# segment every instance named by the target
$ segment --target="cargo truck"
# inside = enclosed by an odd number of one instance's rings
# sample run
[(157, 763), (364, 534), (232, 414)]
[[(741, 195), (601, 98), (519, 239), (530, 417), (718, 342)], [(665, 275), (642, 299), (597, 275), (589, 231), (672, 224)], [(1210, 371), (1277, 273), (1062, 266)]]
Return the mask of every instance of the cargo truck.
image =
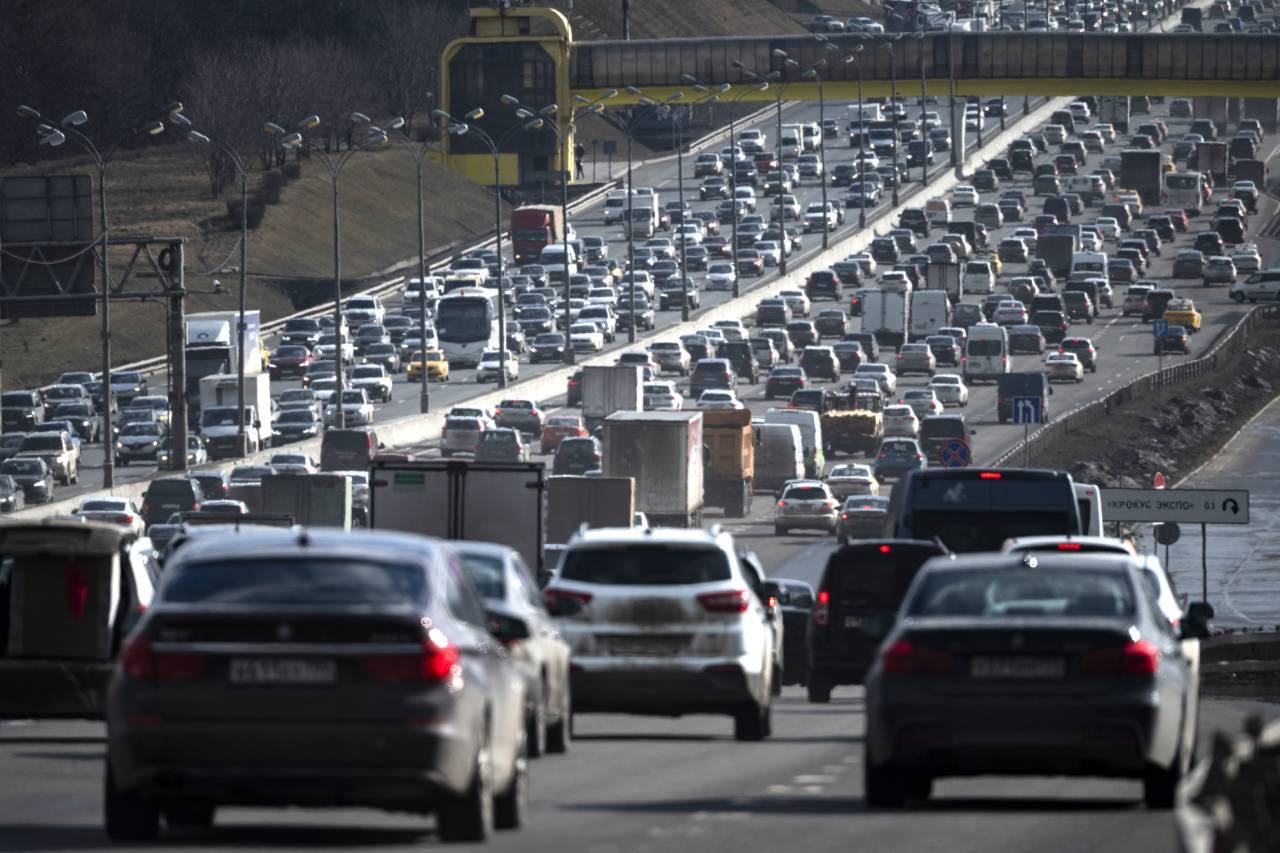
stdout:
[(634, 365), (614, 365), (610, 366), (584, 366), (582, 378), (582, 396), (583, 416), (588, 430), (593, 431), (606, 418), (618, 411), (643, 411), (643, 369)]
[(613, 527), (630, 527), (634, 523), (635, 509), (635, 481), (628, 477), (553, 476), (546, 480), (547, 507), (545, 543), (563, 545), (584, 525), (590, 528)]
[(674, 411), (654, 412), (624, 412), (613, 413), (603, 422), (603, 474), (607, 477), (630, 477), (636, 481), (636, 510), (645, 513), (652, 525), (694, 528), (701, 526), (704, 498), (703, 455), (703, 413)]
[[(186, 314), (185, 358), (186, 362), (186, 386), (190, 418), (198, 424), (201, 381), (206, 377), (222, 374), (236, 374), (239, 370), (239, 347), (237, 329), (239, 315), (237, 311), (222, 311)], [(245, 311), (245, 329), (244, 342), (245, 362), (244, 371), (247, 376), (262, 373), (260, 310)]]
[(1155, 206), (1161, 204), (1162, 184), (1162, 158), (1160, 150), (1124, 149), (1121, 153), (1121, 166), (1118, 186), (1136, 191), (1145, 206)]
[(512, 210), (510, 222), (510, 234), (513, 245), (514, 256), (517, 264), (533, 264), (538, 262), (543, 247), (564, 241), (564, 221), (561, 207), (553, 205), (525, 205)]
[(1119, 96), (1101, 96), (1097, 97), (1098, 105), (1098, 111), (1096, 119), (1099, 123), (1111, 123), (1118, 133), (1128, 133), (1130, 113), (1130, 104), (1128, 95)]
[(1065, 276), (1069, 274), (1072, 268), (1072, 259), (1079, 250), (1080, 246), (1076, 235), (1072, 233), (1050, 233), (1046, 231), (1040, 234), (1036, 243), (1036, 257), (1044, 260), (1051, 270), (1057, 276)]
[(878, 398), (872, 403), (868, 402), (867, 408), (830, 411), (822, 415), (821, 422), (826, 454), (833, 455), (838, 452), (853, 455), (860, 454), (871, 455), (877, 451), (884, 436), (882, 415)]
[(708, 411), (703, 413), (703, 435), (706, 452), (704, 463), (704, 505), (724, 508), (725, 517), (742, 518), (749, 512), (754, 481), (755, 453), (750, 411), (745, 409), (736, 410)]
[(874, 289), (870, 289), (863, 292), (862, 331), (872, 333), (880, 345), (897, 348), (906, 340), (908, 329), (908, 294)]
[(924, 286), (924, 290), (940, 290), (946, 293), (953, 305), (961, 301), (963, 294), (961, 265), (955, 264), (931, 263), (927, 266)]
[(1265, 162), (1257, 159), (1238, 159), (1233, 162), (1234, 179), (1238, 181), (1252, 181), (1260, 192), (1265, 190), (1267, 186), (1268, 170)]
[(1206, 141), (1196, 145), (1194, 152), (1188, 159), (1188, 169), (1210, 174), (1217, 185), (1221, 186), (1226, 180), (1228, 168), (1228, 157), (1227, 142)]
[(352, 483), (350, 477), (343, 474), (316, 473), (310, 474), (277, 473), (263, 476), (261, 483), (262, 513), (291, 517), (296, 524), (340, 528), (349, 531), (352, 521)]
[(543, 525), (542, 514), (545, 484), (543, 463), (485, 463), (454, 460), (398, 461), (377, 459), (370, 463), (370, 528), (408, 532), (436, 538), (488, 542), (505, 545), (516, 550), (531, 569), (536, 567), (540, 578), (543, 573)]
[[(198, 401), (200, 405), (199, 434), (210, 458), (233, 458), (241, 454), (238, 447), (239, 421), (237, 416), (238, 390), (238, 375), (214, 375), (205, 377), (200, 381)], [(253, 453), (271, 446), (273, 434), (271, 414), (272, 401), (269, 374), (257, 373), (245, 377), (244, 403), (245, 407), (244, 423), (247, 445), (244, 452)]]

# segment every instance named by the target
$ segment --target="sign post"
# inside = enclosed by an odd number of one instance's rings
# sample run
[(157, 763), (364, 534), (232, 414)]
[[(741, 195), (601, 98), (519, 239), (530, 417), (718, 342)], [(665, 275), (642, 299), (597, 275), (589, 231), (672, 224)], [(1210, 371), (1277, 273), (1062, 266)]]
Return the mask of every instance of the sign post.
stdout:
[(1163, 378), (1163, 353), (1164, 339), (1168, 332), (1169, 326), (1168, 320), (1160, 319), (1155, 319), (1152, 323), (1152, 332), (1156, 342), (1156, 349), (1158, 357), (1158, 367), (1160, 379), (1160, 385), (1164, 385)]
[(1024, 425), (1024, 467), (1030, 467), (1029, 456), (1029, 437), (1030, 425), (1042, 423), (1042, 403), (1041, 398), (1028, 396), (1014, 396), (1012, 400), (1012, 407), (1013, 423)]
[(939, 448), (939, 462), (942, 467), (953, 468), (968, 467), (971, 460), (970, 448), (964, 441), (953, 439), (941, 444)]

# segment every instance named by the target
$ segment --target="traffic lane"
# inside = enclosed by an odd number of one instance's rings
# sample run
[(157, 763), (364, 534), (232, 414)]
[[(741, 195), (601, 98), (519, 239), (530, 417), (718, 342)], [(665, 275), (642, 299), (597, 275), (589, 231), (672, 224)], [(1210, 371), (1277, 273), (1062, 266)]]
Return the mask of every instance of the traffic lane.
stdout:
[[(1280, 468), (1280, 407), (1274, 402), (1246, 425), (1220, 452), (1178, 487), (1212, 489), (1247, 489), (1250, 494), (1250, 523), (1246, 525), (1214, 525), (1209, 533), (1207, 547), (1208, 590), (1216, 607), (1215, 626), (1256, 628), (1280, 626), (1280, 586), (1274, 574), (1273, 562), (1280, 553), (1280, 486), (1274, 475)], [(1183, 525), (1181, 538), (1169, 548), (1168, 566), (1179, 588), (1197, 597), (1202, 584), (1202, 531), (1198, 525)]]

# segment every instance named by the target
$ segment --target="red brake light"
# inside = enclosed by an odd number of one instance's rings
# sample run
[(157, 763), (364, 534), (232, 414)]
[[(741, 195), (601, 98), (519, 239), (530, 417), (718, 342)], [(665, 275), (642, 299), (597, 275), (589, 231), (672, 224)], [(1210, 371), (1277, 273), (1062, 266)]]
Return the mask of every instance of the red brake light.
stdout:
[(887, 675), (942, 675), (949, 674), (953, 667), (953, 658), (950, 653), (917, 647), (908, 640), (900, 640), (887, 648), (881, 656), (882, 672)]
[(980, 473), (980, 479), (987, 480), (1002, 480), (1002, 473), (994, 471), (984, 471)]
[(1078, 543), (1059, 543), (1056, 548), (1060, 551), (1080, 551), (1082, 546)]
[(817, 601), (812, 613), (813, 623), (823, 627), (827, 624), (829, 617), (829, 605), (830, 595), (828, 590), (824, 589), (820, 589), (817, 596)]
[(841, 519), (843, 520), (847, 520), (848, 518), (848, 513), (846, 512), (842, 512), (841, 515)]
[(1159, 649), (1148, 640), (1129, 641), (1126, 645), (1090, 652), (1082, 656), (1080, 668), (1083, 673), (1099, 675), (1151, 675), (1157, 671), (1159, 660)]
[(706, 611), (714, 613), (745, 613), (749, 606), (749, 592), (744, 589), (734, 589), (726, 591), (702, 594), (697, 596), (698, 601)]
[(772, 609), (778, 605), (778, 600), (776, 596), (768, 596), (768, 607)]
[(781, 500), (780, 499), (777, 503), (777, 507), (781, 507), (785, 506), (785, 501)]
[(201, 654), (171, 653), (156, 653), (152, 648), (149, 638), (145, 636), (136, 636), (127, 641), (121, 653), (121, 663), (126, 676), (139, 681), (182, 681), (194, 679), (204, 673), (208, 667), (208, 656)]
[(880, 545), (878, 551), (882, 554), (888, 554), (892, 552), (892, 547), (888, 545)]

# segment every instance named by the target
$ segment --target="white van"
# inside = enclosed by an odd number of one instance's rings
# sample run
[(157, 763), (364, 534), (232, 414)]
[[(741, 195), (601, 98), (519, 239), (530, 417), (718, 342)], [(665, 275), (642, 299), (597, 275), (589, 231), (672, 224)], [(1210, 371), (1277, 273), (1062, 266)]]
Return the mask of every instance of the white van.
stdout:
[(943, 290), (918, 290), (911, 294), (909, 317), (909, 339), (913, 341), (921, 340), (930, 335), (937, 334), (939, 329), (950, 325), (950, 306), (948, 294)]
[(1093, 484), (1073, 482), (1082, 528), (1082, 535), (1089, 536), (1103, 536), (1103, 523), (1101, 495), (1099, 487)]
[(822, 136), (820, 127), (817, 123), (809, 122), (800, 125), (801, 130), (803, 147), (806, 152), (813, 152), (822, 147)]
[(1108, 258), (1107, 254), (1102, 252), (1077, 252), (1072, 254), (1072, 260), (1070, 272), (1073, 276), (1078, 273), (1086, 273), (1092, 276), (1104, 279), (1108, 278), (1107, 262)]
[(1062, 192), (1078, 194), (1085, 205), (1100, 201), (1104, 198), (1106, 191), (1105, 183), (1099, 175), (1072, 175), (1066, 177)]
[(782, 125), (779, 146), (779, 153), (782, 158), (796, 158), (804, 151), (804, 137), (802, 127), (798, 124)]
[(825, 458), (820, 416), (817, 412), (811, 410), (770, 408), (766, 411), (764, 420), (766, 424), (791, 424), (796, 426), (800, 431), (803, 448), (804, 466), (804, 476), (810, 478), (820, 477), (825, 467)]
[(756, 494), (777, 492), (787, 480), (799, 479), (804, 476), (803, 440), (799, 429), (795, 424), (762, 423), (754, 425), (755, 463), (753, 489)]
[(623, 222), (626, 215), (628, 194), (626, 190), (615, 190), (608, 193), (604, 208), (604, 221), (605, 225)]
[(1007, 330), (1003, 327), (990, 323), (979, 323), (970, 327), (965, 343), (965, 351), (963, 365), (963, 375), (966, 381), (990, 380), (995, 381), (1010, 370)]
[[(561, 243), (544, 246), (540, 254), (538, 263), (545, 267), (549, 279), (563, 283), (566, 247)], [(567, 247), (568, 257), (568, 272), (571, 276), (578, 273), (577, 256), (572, 244)]]
[(945, 228), (951, 223), (951, 206), (948, 200), (944, 198), (932, 198), (927, 201), (925, 207), (926, 216), (932, 227), (940, 226)]
[(997, 277), (990, 261), (978, 259), (968, 261), (964, 265), (961, 283), (963, 293), (991, 294), (995, 292), (995, 286)]

